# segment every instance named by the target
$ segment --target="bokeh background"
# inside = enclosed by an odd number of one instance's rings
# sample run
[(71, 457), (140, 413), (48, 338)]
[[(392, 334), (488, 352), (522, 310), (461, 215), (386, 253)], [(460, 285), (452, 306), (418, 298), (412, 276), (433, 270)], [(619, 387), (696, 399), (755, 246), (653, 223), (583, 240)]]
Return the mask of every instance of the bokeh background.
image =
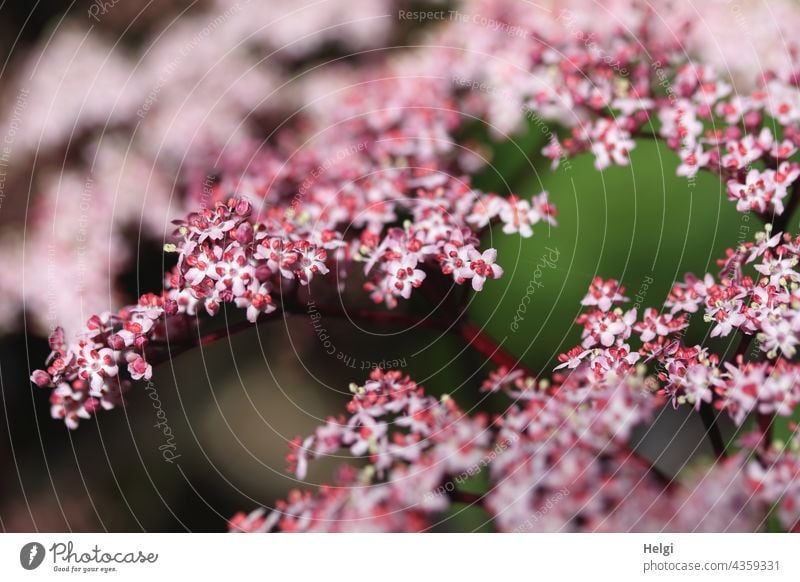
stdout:
[[(194, 163), (204, 172), (211, 163), (209, 145), (245, 134), (265, 140), (343, 66), (359, 69), (417, 42), (431, 23), (398, 20), (397, 9), (448, 8), (449, 3), (360, 0), (234, 2), (171, 0), (100, 2), (4, 2), (0, 8), (0, 119), (6, 136), (15, 127), (8, 160), (4, 158), (0, 222), (0, 408), (0, 527), (4, 531), (222, 531), (233, 513), (272, 503), (298, 484), (284, 472), (288, 439), (308, 432), (347, 401), (349, 382), (363, 380), (371, 363), (394, 360), (431, 392), (455, 394), (467, 410), (478, 402), (478, 386), (491, 367), (458, 339), (419, 329), (391, 329), (324, 317), (323, 324), (337, 352), (331, 356), (305, 316), (265, 324), (225, 341), (184, 354), (155, 370), (153, 384), (175, 437), (180, 467), (164, 462), (153, 401), (138, 389), (130, 393), (128, 407), (101, 415), (72, 432), (49, 418), (48, 395), (29, 384), (28, 375), (48, 354), (46, 332), (57, 321), (68, 325), (86, 318), (97, 305), (120, 306), (146, 291), (158, 291), (168, 260), (161, 251), (170, 218), (178, 217), (188, 204), (183, 176)], [(559, 353), (578, 343), (579, 332), (572, 324), (590, 280), (597, 275), (619, 279), (643, 306), (661, 304), (673, 282), (688, 272), (709, 273), (726, 248), (754, 235), (757, 222), (735, 211), (718, 180), (701, 174), (693, 184), (675, 175), (677, 155), (650, 139), (637, 144), (629, 165), (597, 173), (588, 154), (554, 171), (539, 153), (548, 136), (532, 121), (510, 141), (491, 140), (486, 127), (477, 121), (464, 143), (483, 142), (493, 164), (481, 170), (475, 185), (489, 191), (530, 195), (547, 189), (559, 210), (559, 228), (540, 228), (532, 239), (489, 232), (508, 275), (470, 300), (470, 315), (534, 370), (551, 371)], [(687, 460), (710, 453), (698, 415), (666, 410), (636, 446), (667, 474), (678, 474)], [(556, 266), (544, 268), (531, 304), (517, 331), (508, 325), (542, 256), (557, 251)], [(441, 523), (440, 530), (486, 529), (485, 516), (472, 510), (455, 512)], [(314, 465), (307, 483), (324, 482), (336, 461)], [(688, 334), (708, 345), (706, 326), (696, 321)], [(77, 251), (90, 257), (77, 275), (69, 263)], [(76, 250), (74, 224), (84, 224), (85, 238)], [(75, 276), (81, 280), (81, 293), (72, 292)], [(412, 301), (411, 309), (432, 309)], [(674, 438), (668, 451), (660, 444)]]

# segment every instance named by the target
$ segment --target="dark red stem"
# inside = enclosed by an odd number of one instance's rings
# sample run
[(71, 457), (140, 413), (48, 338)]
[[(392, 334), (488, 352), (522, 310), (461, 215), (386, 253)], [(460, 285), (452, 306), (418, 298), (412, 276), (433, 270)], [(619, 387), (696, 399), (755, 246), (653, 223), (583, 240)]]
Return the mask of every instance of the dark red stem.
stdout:
[(497, 365), (506, 367), (509, 371), (516, 369), (522, 370), (527, 374), (534, 377), (538, 375), (528, 368), (517, 358), (511, 354), (480, 328), (469, 320), (463, 320), (458, 325), (458, 331), (461, 336), (471, 347), (485, 356), (491, 361)]
[(464, 503), (465, 504), (482, 506), (483, 500), (483, 496), (473, 493), (466, 492), (462, 491), (455, 490), (448, 493), (449, 498), (454, 502)]

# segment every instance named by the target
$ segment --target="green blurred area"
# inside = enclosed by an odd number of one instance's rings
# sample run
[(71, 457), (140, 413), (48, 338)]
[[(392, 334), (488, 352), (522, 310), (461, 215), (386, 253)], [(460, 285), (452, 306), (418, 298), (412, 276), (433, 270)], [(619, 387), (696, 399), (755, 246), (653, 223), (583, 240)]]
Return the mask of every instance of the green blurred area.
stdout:
[[(549, 370), (557, 364), (556, 355), (579, 343), (580, 331), (573, 323), (593, 276), (618, 279), (625, 287), (631, 306), (660, 308), (674, 282), (682, 281), (685, 273), (716, 273), (716, 260), (724, 255), (725, 249), (752, 238), (761, 225), (754, 216), (740, 214), (727, 199), (721, 180), (704, 172), (691, 181), (676, 175), (679, 158), (662, 143), (640, 139), (631, 154), (629, 166), (596, 171), (592, 154), (583, 154), (551, 171), (539, 154), (532, 155), (533, 166), (513, 189), (524, 198), (546, 189), (558, 210), (558, 227), (540, 224), (531, 239), (506, 235), (496, 228), (483, 242), (498, 249), (499, 260), (505, 269), (505, 277), (474, 297), (470, 314), (477, 322), (485, 322), (492, 336), (504, 340), (512, 352), (535, 370)], [(707, 326), (696, 316), (686, 339), (708, 344)], [(519, 307), (526, 292), (530, 297), (530, 305)], [(513, 152), (505, 146), (501, 153), (509, 157)], [(728, 341), (714, 347), (726, 351)], [(511, 326), (517, 314), (517, 326)], [(523, 159), (520, 168), (529, 162)]]

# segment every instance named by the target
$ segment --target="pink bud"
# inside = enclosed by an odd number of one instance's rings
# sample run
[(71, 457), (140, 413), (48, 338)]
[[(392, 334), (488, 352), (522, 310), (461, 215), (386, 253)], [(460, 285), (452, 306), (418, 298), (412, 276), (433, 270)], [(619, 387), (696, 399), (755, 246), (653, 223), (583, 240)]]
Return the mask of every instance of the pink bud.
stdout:
[(85, 401), (83, 405), (85, 410), (91, 414), (96, 412), (100, 407), (100, 402), (97, 398), (91, 397)]
[(171, 316), (178, 314), (178, 305), (177, 301), (171, 299), (167, 299), (164, 303), (164, 311), (166, 315)]
[(235, 213), (239, 216), (244, 217), (249, 216), (252, 210), (252, 205), (247, 199), (241, 199), (236, 202)]
[(50, 375), (46, 372), (42, 370), (35, 370), (31, 376), (31, 380), (39, 387), (45, 387), (49, 386), (52, 382)]
[(62, 347), (64, 343), (64, 330), (60, 327), (56, 327), (49, 337), (49, 346), (52, 350), (56, 350)]
[(723, 134), (726, 140), (738, 140), (741, 136), (741, 132), (738, 127), (734, 126), (730, 126), (725, 129)]
[(107, 342), (108, 346), (114, 350), (120, 350), (125, 347), (125, 343), (122, 337), (117, 334), (113, 334), (108, 338)]
[(251, 224), (247, 222), (241, 224), (234, 233), (233, 239), (242, 244), (247, 244), (253, 240), (253, 228)]
[(149, 379), (152, 374), (152, 367), (142, 357), (137, 355), (128, 364), (128, 370), (134, 380)]
[(755, 128), (761, 123), (762, 117), (760, 112), (756, 111), (751, 111), (744, 115), (744, 125), (749, 129)]
[(255, 276), (258, 281), (263, 283), (268, 280), (272, 273), (270, 269), (265, 265), (260, 265), (255, 272)]

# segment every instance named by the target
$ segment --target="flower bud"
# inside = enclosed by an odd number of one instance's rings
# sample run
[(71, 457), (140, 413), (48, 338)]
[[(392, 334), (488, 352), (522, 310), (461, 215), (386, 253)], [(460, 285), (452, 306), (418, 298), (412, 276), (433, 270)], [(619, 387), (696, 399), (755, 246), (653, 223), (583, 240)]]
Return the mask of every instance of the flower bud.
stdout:
[(263, 282), (267, 281), (272, 273), (268, 266), (264, 265), (260, 265), (255, 272), (255, 276), (258, 281), (263, 283)]
[(164, 311), (166, 315), (171, 316), (178, 314), (178, 305), (177, 301), (171, 299), (167, 299), (164, 303)]
[(60, 327), (56, 327), (50, 335), (48, 340), (49, 346), (52, 350), (56, 350), (60, 348), (64, 345), (64, 330)]
[(42, 370), (35, 370), (31, 376), (31, 380), (39, 387), (46, 387), (50, 385), (52, 381), (50, 375), (46, 372)]
[(243, 222), (232, 234), (232, 238), (241, 244), (245, 244), (250, 243), (253, 239), (253, 228), (251, 224), (247, 222)]
[(128, 370), (134, 380), (149, 379), (152, 375), (152, 367), (141, 356), (137, 355), (128, 362)]
[(88, 413), (92, 414), (96, 412), (100, 409), (100, 401), (96, 398), (90, 397), (83, 404), (84, 408)]
[(88, 321), (86, 326), (88, 330), (94, 331), (102, 329), (103, 326), (102, 321), (98, 315), (92, 315)]
[(235, 212), (238, 216), (245, 217), (250, 215), (252, 210), (252, 205), (247, 199), (241, 199), (236, 202), (235, 208)]
[(121, 336), (117, 334), (113, 334), (108, 338), (107, 342), (108, 346), (115, 350), (120, 350), (124, 348), (125, 344), (124, 340)]

